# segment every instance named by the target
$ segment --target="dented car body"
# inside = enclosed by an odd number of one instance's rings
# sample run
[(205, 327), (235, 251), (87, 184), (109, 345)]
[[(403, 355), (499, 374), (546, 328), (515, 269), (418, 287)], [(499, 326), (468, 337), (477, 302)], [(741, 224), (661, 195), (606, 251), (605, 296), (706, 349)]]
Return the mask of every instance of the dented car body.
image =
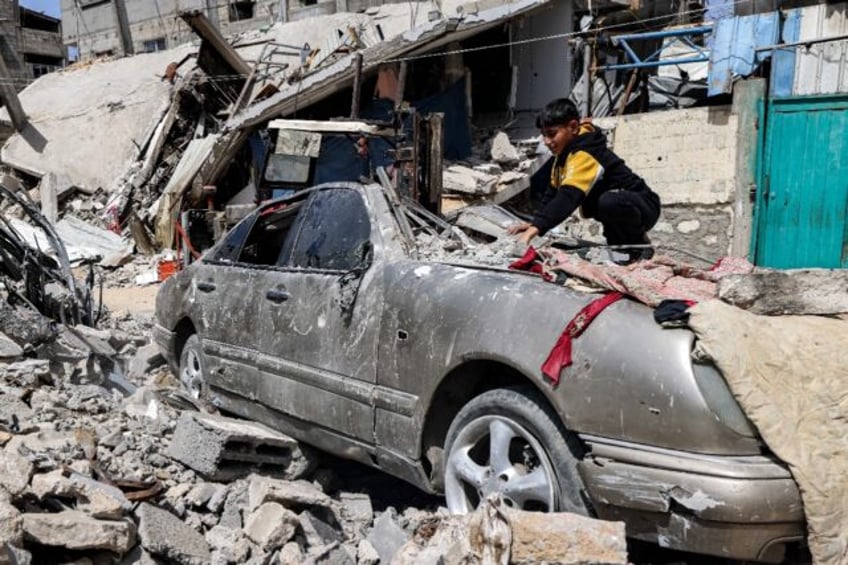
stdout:
[(529, 509), (579, 511), (626, 522), (628, 535), (674, 548), (743, 559), (781, 561), (785, 544), (802, 540), (805, 530), (800, 494), (786, 467), (768, 454), (714, 367), (692, 363), (693, 334), (687, 329), (663, 329), (653, 321), (651, 308), (626, 299), (609, 306), (574, 343), (573, 361), (554, 388), (539, 370), (566, 323), (594, 296), (549, 283), (525, 273), (418, 258), (412, 223), (382, 186), (342, 183), (317, 187), (290, 199), (262, 205), (201, 259), (163, 284), (157, 300), (156, 340), (187, 388), (227, 411), (265, 423), (330, 452), (380, 468), (432, 492), (445, 492), (450, 509), (465, 512), (491, 492), (500, 492), (509, 503)]

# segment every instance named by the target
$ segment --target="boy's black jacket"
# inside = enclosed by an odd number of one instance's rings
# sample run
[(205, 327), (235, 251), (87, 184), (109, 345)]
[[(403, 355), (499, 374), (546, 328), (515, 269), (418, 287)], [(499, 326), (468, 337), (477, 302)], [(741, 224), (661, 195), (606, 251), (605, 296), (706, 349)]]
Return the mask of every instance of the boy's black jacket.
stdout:
[(542, 235), (566, 219), (580, 205), (583, 216), (589, 218), (596, 217), (599, 197), (605, 192), (616, 189), (637, 192), (650, 192), (650, 189), (642, 178), (632, 172), (625, 162), (608, 148), (605, 135), (590, 125), (586, 124), (581, 126), (579, 134), (554, 161), (551, 171), (550, 184), (539, 208), (532, 222), (539, 230)]

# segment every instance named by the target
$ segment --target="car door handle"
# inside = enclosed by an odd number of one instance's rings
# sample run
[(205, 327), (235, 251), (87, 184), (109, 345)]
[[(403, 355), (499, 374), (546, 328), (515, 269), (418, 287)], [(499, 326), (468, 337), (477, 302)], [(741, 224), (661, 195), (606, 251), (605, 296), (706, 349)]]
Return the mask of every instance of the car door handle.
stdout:
[(197, 289), (201, 291), (207, 293), (214, 291), (216, 289), (216, 285), (214, 283), (207, 281), (197, 282)]
[(287, 301), (290, 297), (290, 295), (286, 290), (273, 289), (266, 292), (266, 298), (270, 301), (276, 303), (281, 303)]

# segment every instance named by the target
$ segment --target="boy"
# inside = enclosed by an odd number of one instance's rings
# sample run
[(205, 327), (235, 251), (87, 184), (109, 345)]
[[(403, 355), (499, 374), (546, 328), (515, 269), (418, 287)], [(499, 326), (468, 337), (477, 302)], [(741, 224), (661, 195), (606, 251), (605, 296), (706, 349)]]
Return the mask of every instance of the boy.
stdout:
[(631, 171), (624, 161), (608, 149), (605, 136), (588, 123), (582, 123), (576, 106), (569, 99), (556, 99), (549, 103), (536, 119), (546, 145), (554, 155), (549, 186), (532, 222), (513, 225), (509, 229), (510, 234), (520, 234), (519, 240), (527, 245), (536, 235), (542, 235), (569, 217), (577, 207), (581, 206), (584, 217), (597, 219), (602, 225), (607, 243), (612, 246), (648, 244), (647, 232), (657, 223), (661, 207), (658, 195), (649, 188), (643, 179)]

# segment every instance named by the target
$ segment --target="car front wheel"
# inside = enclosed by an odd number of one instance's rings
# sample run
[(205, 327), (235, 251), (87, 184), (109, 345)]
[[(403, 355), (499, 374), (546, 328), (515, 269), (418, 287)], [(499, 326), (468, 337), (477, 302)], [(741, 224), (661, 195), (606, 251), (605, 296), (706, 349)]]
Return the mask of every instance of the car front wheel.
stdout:
[(581, 454), (579, 442), (564, 430), (556, 416), (539, 393), (530, 387), (491, 390), (473, 399), (459, 411), (449, 429), (445, 445), (445, 492), (448, 509), (455, 513), (466, 513), (474, 510), (480, 502), (493, 493), (499, 493), (508, 506), (525, 510), (550, 512), (565, 511), (588, 514), (589, 509), (582, 495), (582, 484), (576, 466)]
[(207, 384), (205, 376), (202, 350), (200, 337), (196, 334), (192, 334), (186, 341), (181, 352), (179, 368), (179, 379), (181, 384), (185, 391), (189, 393), (195, 399), (205, 399), (207, 394)]

